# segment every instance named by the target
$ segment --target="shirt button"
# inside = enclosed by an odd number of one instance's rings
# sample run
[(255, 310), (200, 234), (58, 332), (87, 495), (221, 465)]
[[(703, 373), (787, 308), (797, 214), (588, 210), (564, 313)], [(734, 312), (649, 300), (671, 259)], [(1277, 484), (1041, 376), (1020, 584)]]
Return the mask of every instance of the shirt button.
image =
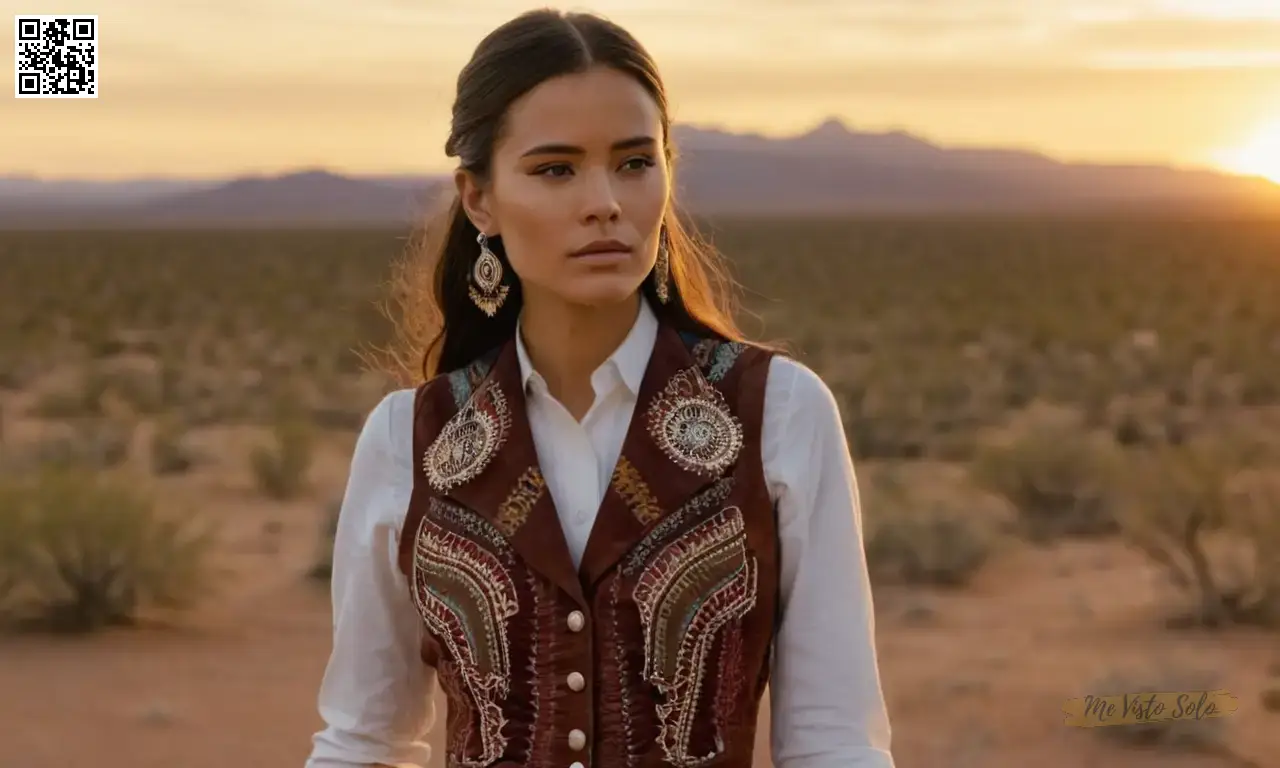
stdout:
[(567, 676), (567, 686), (573, 691), (578, 692), (583, 690), (585, 686), (585, 678), (581, 673), (574, 671)]
[[(571, 750), (576, 751), (581, 751), (586, 746), (586, 736), (584, 732), (575, 728), (568, 733), (568, 743)], [(574, 765), (581, 765), (579, 762)]]
[(585, 618), (581, 611), (574, 610), (567, 616), (567, 623), (569, 630), (575, 633), (581, 631), (585, 625)]
[(571, 764), (570, 768), (585, 768), (585, 766), (580, 762), (575, 762)]

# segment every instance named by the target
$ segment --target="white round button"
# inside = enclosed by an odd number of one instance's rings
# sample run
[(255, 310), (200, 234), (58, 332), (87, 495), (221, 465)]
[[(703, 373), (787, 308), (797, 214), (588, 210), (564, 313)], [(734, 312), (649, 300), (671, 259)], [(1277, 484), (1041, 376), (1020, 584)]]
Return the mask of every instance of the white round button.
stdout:
[(585, 618), (581, 611), (574, 610), (567, 616), (567, 624), (569, 629), (573, 632), (578, 632), (582, 630), (585, 625)]
[(584, 732), (575, 728), (568, 733), (568, 743), (571, 750), (576, 751), (581, 751), (586, 746), (586, 736)]
[(570, 768), (585, 768), (585, 766), (580, 762), (575, 762), (571, 764)]
[(567, 686), (573, 691), (578, 692), (583, 690), (585, 686), (585, 678), (581, 673), (574, 671), (567, 676)]

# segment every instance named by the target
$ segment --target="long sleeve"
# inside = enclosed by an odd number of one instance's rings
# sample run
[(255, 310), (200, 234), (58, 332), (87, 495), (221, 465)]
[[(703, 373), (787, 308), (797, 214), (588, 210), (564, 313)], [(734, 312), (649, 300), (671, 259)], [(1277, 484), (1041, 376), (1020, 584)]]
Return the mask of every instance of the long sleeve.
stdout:
[(778, 768), (894, 768), (890, 748), (890, 728), (877, 665), (874, 612), (863, 546), (857, 483), (837, 404), (830, 390), (814, 372), (790, 359), (779, 357), (772, 362), (766, 392), (762, 447), (766, 478), (777, 504), (781, 543), (781, 617), (771, 687), (773, 763)]
[(420, 659), (421, 622), (413, 608), (406, 582), (397, 566), (398, 537), (412, 487), (412, 434), (413, 390), (400, 390), (385, 397), (371, 412), (357, 440), (335, 537), (332, 578), (333, 648), (319, 691), (318, 709), (326, 727), (315, 734), (306, 768), (353, 768), (376, 764), (425, 767), (432, 753), (424, 739), (434, 720), (433, 698), (434, 674)]

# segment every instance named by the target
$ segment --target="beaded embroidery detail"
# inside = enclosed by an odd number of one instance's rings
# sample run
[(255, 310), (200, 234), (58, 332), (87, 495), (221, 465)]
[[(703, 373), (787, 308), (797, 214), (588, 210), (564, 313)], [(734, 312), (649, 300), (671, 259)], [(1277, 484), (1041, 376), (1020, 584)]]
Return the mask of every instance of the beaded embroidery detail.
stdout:
[(652, 524), (662, 517), (662, 511), (655, 496), (635, 466), (624, 456), (620, 455), (611, 478), (611, 484), (614, 489), (623, 499), (637, 520), (644, 525)]
[(462, 407), (469, 399), (472, 393), (480, 384), (490, 371), (495, 353), (490, 353), (467, 366), (456, 370), (448, 374), (450, 389), (454, 399), (456, 407)]
[(720, 382), (732, 368), (742, 353), (748, 346), (741, 342), (725, 342), (712, 338), (699, 339), (695, 336), (681, 334), (692, 355), (709, 382)]
[(428, 481), (435, 490), (442, 493), (472, 480), (482, 472), (505, 441), (511, 426), (510, 412), (504, 394), (495, 384), (475, 391), (469, 400), (446, 424), (439, 435), (424, 453), (423, 466)]
[(712, 650), (723, 629), (744, 617), (755, 606), (757, 594), (757, 562), (747, 551), (744, 515), (738, 507), (732, 505), (700, 520), (694, 527), (661, 547), (642, 570), (633, 592), (644, 632), (644, 678), (660, 690), (663, 699), (656, 705), (660, 726), (658, 741), (669, 764), (689, 768), (700, 765), (718, 757), (716, 752), (704, 755), (689, 755), (691, 739)]
[(740, 342), (727, 342), (719, 344), (715, 347), (712, 364), (706, 375), (708, 380), (712, 382), (720, 382), (732, 368), (741, 354), (748, 347)]
[(744, 437), (741, 423), (730, 411), (722, 394), (708, 384), (697, 369), (691, 368), (677, 373), (653, 402), (648, 413), (648, 426), (650, 435), (671, 460), (687, 471), (710, 477), (716, 477), (733, 464), (743, 444)]
[(513, 536), (527, 520), (533, 508), (546, 490), (546, 482), (538, 467), (534, 466), (526, 470), (517, 480), (515, 485), (499, 508), (496, 523), (499, 530), (508, 537)]
[(667, 544), (670, 538), (679, 535), (682, 529), (688, 526), (690, 522), (703, 516), (712, 508), (722, 503), (729, 497), (734, 485), (734, 477), (730, 475), (717, 481), (704, 491), (698, 494), (684, 504), (674, 513), (668, 516), (656, 526), (634, 547), (621, 567), (624, 576), (631, 577), (640, 571), (659, 549)]
[[(432, 513), (424, 516), (416, 535), (413, 565), (413, 599), (427, 627), (449, 653), (461, 682), (479, 717), (480, 754), (457, 763), (468, 768), (491, 765), (505, 752), (507, 741), (502, 731), (506, 721), (501, 707), (510, 687), (510, 649), (507, 623), (519, 610), (515, 581), (499, 555), (510, 554), (504, 550), (493, 552), (480, 545), (481, 540), (504, 548), (505, 539), (485, 520), (432, 498)], [(437, 514), (444, 523), (463, 524), (465, 535), (447, 529), (434, 519)]]

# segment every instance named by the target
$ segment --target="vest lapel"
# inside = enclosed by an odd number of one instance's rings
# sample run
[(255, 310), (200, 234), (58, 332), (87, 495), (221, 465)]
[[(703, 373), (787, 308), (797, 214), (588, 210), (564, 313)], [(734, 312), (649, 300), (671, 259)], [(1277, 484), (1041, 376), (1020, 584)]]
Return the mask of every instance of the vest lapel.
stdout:
[(659, 330), (655, 346), (640, 387), (635, 408), (621, 452), (585, 549), (579, 573), (585, 585), (593, 585), (662, 520), (733, 467), (743, 446), (743, 429), (717, 389), (708, 381), (678, 333), (664, 324)]
[(585, 606), (583, 593), (554, 504), (538, 464), (536, 449), (528, 421), (515, 344), (512, 340), (503, 346), (487, 375), (468, 392), (466, 401), (424, 453), (423, 467), (432, 488), (485, 518), (507, 537), (516, 553), (532, 568), (541, 573)]

